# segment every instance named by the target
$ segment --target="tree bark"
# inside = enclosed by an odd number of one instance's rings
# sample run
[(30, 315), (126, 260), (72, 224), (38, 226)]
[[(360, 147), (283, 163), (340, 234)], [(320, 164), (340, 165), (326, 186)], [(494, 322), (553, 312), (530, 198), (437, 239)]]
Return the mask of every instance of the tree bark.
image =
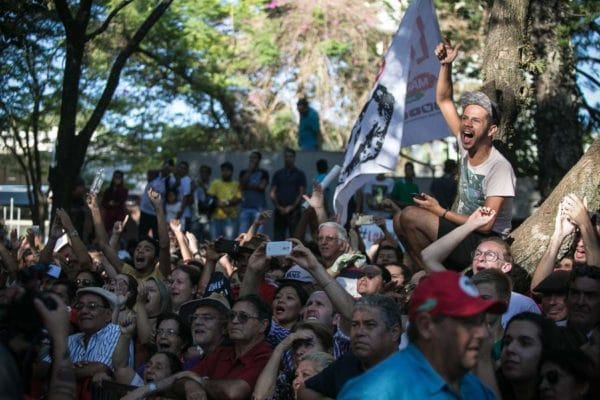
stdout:
[[(600, 157), (600, 139), (596, 139), (580, 160), (564, 177), (534, 214), (529, 217), (522, 225), (511, 234), (513, 241), (511, 249), (516, 263), (532, 274), (548, 245), (550, 237), (554, 229), (554, 222), (560, 201), (567, 193), (573, 193), (582, 198), (587, 197), (589, 210), (597, 210), (600, 206)], [(567, 243), (566, 247), (572, 243)]]
[[(90, 20), (91, 0), (80, 0), (77, 16), (73, 17), (65, 0), (55, 0), (57, 12), (65, 28), (66, 34), (66, 56), (59, 127), (58, 126), (56, 158), (58, 164), (49, 170), (49, 180), (53, 193), (53, 209), (59, 207), (70, 209), (71, 201), (71, 195), (85, 159), (85, 155), (92, 136), (102, 119), (118, 86), (122, 70), (130, 56), (137, 50), (139, 45), (148, 33), (170, 6), (173, 0), (163, 0), (155, 6), (153, 10), (137, 29), (133, 36), (120, 51), (114, 61), (102, 93), (92, 113), (80, 131), (77, 130), (76, 118), (79, 107), (79, 91), (86, 43), (95, 36), (96, 32), (88, 34), (87, 30)], [(125, 1), (123, 6), (119, 5), (116, 9), (121, 9), (129, 2)]]
[(537, 106), (534, 115), (537, 134), (537, 145), (539, 165), (538, 186), (543, 199), (547, 196), (561, 179), (581, 157), (582, 151), (581, 145), (584, 131), (578, 117), (581, 101), (576, 86), (573, 47), (569, 38), (561, 37), (560, 28), (564, 22), (569, 5), (560, 0), (532, 0), (530, 9), (531, 17), (531, 38), (533, 54), (536, 60), (543, 62), (543, 70), (535, 78), (535, 94)]
[(528, 15), (529, 0), (504, 0), (493, 2), (484, 49), (482, 71), (485, 84), (483, 90), (498, 103), (502, 114), (499, 132), (495, 139), (508, 144), (514, 131), (513, 126), (516, 120), (520, 107), (527, 92), (527, 86), (521, 66), (521, 51), (524, 45)]

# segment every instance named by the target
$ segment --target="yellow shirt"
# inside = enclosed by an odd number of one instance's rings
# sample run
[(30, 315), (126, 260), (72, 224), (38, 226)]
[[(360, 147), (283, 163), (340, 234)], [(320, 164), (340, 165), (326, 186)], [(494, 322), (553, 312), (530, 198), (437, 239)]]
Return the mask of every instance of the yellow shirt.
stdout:
[[(233, 180), (226, 182), (220, 179), (216, 179), (211, 184), (208, 190), (208, 194), (214, 196), (221, 201), (231, 201), (235, 199), (241, 199), (241, 193), (239, 183)], [(238, 206), (236, 205), (224, 207), (216, 207), (212, 217), (216, 219), (237, 218), (238, 212)]]
[(155, 268), (150, 272), (142, 272), (136, 269), (132, 266), (128, 264), (124, 263), (122, 267), (122, 272), (133, 276), (139, 284), (140, 284), (148, 278), (151, 277), (165, 281), (165, 278), (159, 268)]

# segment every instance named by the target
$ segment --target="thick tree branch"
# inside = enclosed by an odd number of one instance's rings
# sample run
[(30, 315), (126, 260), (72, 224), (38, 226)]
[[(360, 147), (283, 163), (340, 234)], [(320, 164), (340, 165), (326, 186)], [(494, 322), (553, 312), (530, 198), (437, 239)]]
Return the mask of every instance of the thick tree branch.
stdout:
[(120, 3), (112, 10), (104, 21), (99, 28), (92, 32), (86, 35), (86, 41), (92, 40), (94, 38), (105, 31), (109, 26), (112, 19), (125, 7), (134, 0), (125, 0)]
[(600, 58), (593, 57), (589, 56), (579, 56), (581, 57), (577, 57), (577, 62), (585, 62), (600, 63)]
[(166, 11), (171, 4), (173, 0), (163, 0), (154, 8), (150, 14), (137, 30), (130, 41), (118, 54), (113, 64), (103, 92), (95, 108), (87, 122), (76, 138), (76, 150), (80, 156), (82, 161), (87, 147), (95, 129), (99, 124), (108, 107), (120, 80), (121, 72), (130, 56), (137, 50), (139, 45), (153, 27)]
[(68, 37), (72, 32), (73, 25), (74, 19), (68, 6), (66, 0), (54, 0), (55, 5), (58, 16), (62, 22), (65, 27), (66, 33)]

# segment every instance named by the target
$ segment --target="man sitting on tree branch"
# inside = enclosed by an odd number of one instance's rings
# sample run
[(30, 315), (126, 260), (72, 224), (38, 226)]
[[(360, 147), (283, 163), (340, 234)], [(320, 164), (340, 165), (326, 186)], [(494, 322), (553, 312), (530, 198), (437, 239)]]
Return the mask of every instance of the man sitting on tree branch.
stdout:
[(493, 145), (493, 140), (498, 131), (500, 116), (497, 106), (487, 95), (481, 92), (466, 92), (460, 100), (464, 112), (460, 116), (453, 101), (453, 89), (451, 77), (451, 65), (457, 56), (460, 45), (452, 47), (448, 41), (438, 45), (434, 51), (441, 64), (436, 93), (436, 101), (452, 133), (457, 137), (460, 155), (460, 175), (457, 201), (453, 209), (444, 209), (435, 198), (426, 194), (421, 198), (414, 197), (415, 206), (409, 206), (394, 216), (394, 226), (397, 234), (404, 238), (409, 254), (418, 265), (422, 266), (420, 252), (431, 243), (465, 222), (470, 214), (478, 208), (483, 206), (495, 211), (495, 216), (485, 225), (468, 236), (448, 257), (445, 261), (447, 268), (461, 270), (469, 266), (471, 259), (470, 255), (484, 236), (496, 235), (506, 239), (511, 229), (512, 199), (515, 194), (515, 174), (510, 164)]

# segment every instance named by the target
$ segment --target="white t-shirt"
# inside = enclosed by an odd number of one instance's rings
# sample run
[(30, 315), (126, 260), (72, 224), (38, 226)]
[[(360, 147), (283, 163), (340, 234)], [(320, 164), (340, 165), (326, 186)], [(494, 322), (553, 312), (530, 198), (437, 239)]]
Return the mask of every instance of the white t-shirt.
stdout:
[(502, 313), (501, 322), (502, 328), (505, 329), (508, 322), (513, 316), (522, 312), (532, 312), (537, 314), (541, 314), (541, 310), (532, 298), (531, 298), (516, 292), (511, 292), (511, 294), (507, 310), (503, 315)]
[(479, 207), (484, 205), (486, 198), (491, 196), (506, 197), (497, 216), (492, 231), (500, 235), (503, 239), (507, 237), (511, 230), (512, 210), (512, 205), (515, 194), (516, 178), (512, 166), (497, 149), (493, 147), (487, 160), (475, 167), (470, 165), (468, 161), (467, 152), (462, 148), (462, 144), (459, 139), (459, 145), (461, 154), (460, 177), (458, 189), (458, 200), (455, 212), (465, 215), (470, 215)]

